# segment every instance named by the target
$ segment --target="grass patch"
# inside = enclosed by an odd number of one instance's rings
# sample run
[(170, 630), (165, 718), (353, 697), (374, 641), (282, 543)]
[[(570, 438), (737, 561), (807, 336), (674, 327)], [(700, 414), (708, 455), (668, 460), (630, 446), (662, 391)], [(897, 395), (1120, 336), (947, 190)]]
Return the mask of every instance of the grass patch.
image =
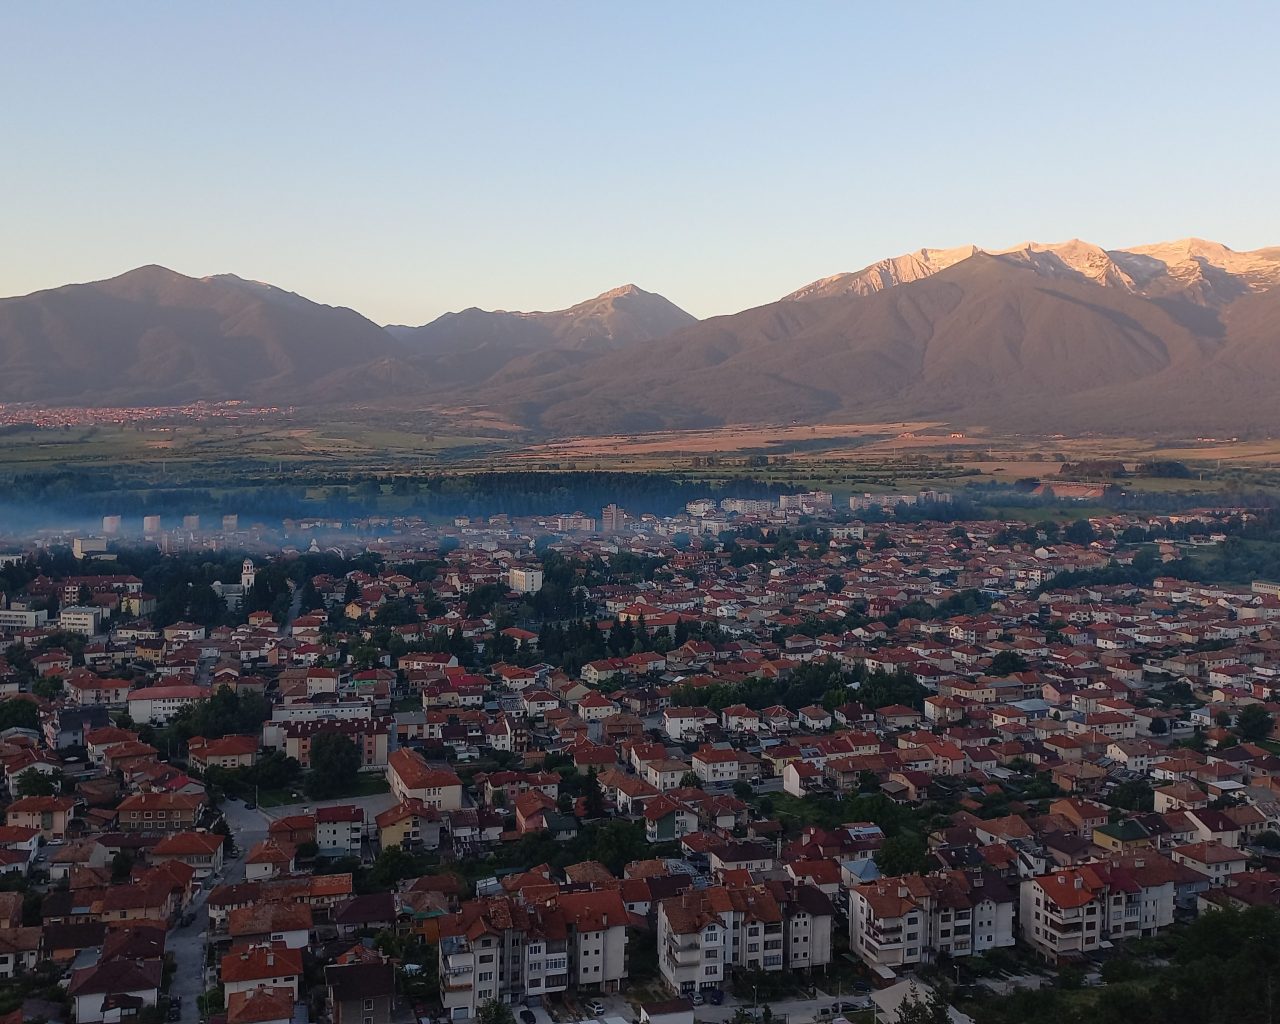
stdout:
[[(344, 791), (326, 799), (357, 799), (381, 794), (389, 792), (389, 786), (384, 776), (367, 773), (362, 773), (357, 775), (350, 786)], [(296, 792), (289, 789), (261, 790), (259, 794), (259, 806), (268, 808), (308, 802), (310, 799), (300, 787)]]

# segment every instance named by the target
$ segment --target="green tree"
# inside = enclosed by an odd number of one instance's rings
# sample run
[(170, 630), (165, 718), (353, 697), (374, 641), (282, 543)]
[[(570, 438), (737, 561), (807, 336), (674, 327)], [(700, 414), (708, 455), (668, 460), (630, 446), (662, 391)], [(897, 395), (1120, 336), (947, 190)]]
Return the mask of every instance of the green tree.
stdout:
[(584, 781), (583, 789), (585, 817), (593, 819), (603, 817), (605, 813), (603, 789), (598, 779), (596, 769), (591, 766)]
[(577, 860), (596, 860), (608, 867), (613, 874), (620, 876), (627, 863), (652, 855), (643, 827), (634, 822), (612, 820), (587, 827), (574, 843), (572, 852)]
[(311, 768), (306, 780), (306, 789), (309, 795), (318, 799), (322, 799), (339, 795), (351, 786), (358, 774), (361, 760), (359, 750), (351, 739), (339, 733), (321, 733), (312, 741), (310, 750)]
[(111, 880), (114, 885), (119, 885), (129, 881), (134, 865), (134, 858), (128, 851), (120, 850), (114, 856), (111, 863)]
[(19, 774), (16, 784), (17, 795), (21, 797), (38, 796), (52, 796), (60, 794), (62, 790), (62, 776), (60, 772), (55, 772), (48, 774), (29, 768)]
[(56, 700), (64, 694), (64, 682), (59, 676), (48, 676), (36, 680), (32, 683), (31, 692), (35, 695), (47, 700)]
[(386, 891), (394, 889), (397, 883), (404, 879), (421, 876), (423, 865), (419, 858), (397, 846), (392, 846), (382, 851), (368, 872), (367, 881), (372, 891)]
[(0, 701), (0, 731), (12, 728), (20, 728), (32, 730), (39, 730), (39, 714), (36, 704), (30, 701), (19, 697)]
[(995, 655), (990, 664), (990, 674), (998, 676), (1005, 676), (1026, 670), (1027, 666), (1026, 659), (1018, 652), (1011, 650), (1002, 650)]
[(925, 841), (918, 833), (905, 831), (886, 838), (880, 849), (875, 853), (875, 861), (882, 874), (892, 876), (925, 872), (928, 868), (928, 853)]
[(1074, 544), (1085, 545), (1092, 543), (1096, 538), (1096, 532), (1087, 518), (1081, 518), (1073, 521), (1063, 532), (1064, 539)]
[(1150, 812), (1154, 808), (1154, 794), (1151, 786), (1147, 781), (1139, 779), (1124, 782), (1117, 785), (1110, 793), (1109, 801), (1113, 807), (1121, 808), (1128, 811)]
[(897, 1024), (949, 1024), (950, 1018), (948, 1003), (936, 989), (930, 990), (922, 997), (913, 984), (905, 999), (899, 1005), (896, 1015)]
[(495, 999), (490, 999), (480, 1004), (477, 1009), (476, 1016), (476, 1024), (516, 1024), (513, 1012), (509, 1006)]
[(1273, 726), (1273, 716), (1260, 704), (1249, 704), (1242, 708), (1237, 717), (1236, 726), (1242, 738), (1247, 741), (1254, 742), (1263, 740), (1269, 737)]
[(682, 776), (680, 780), (680, 786), (683, 788), (702, 788), (702, 781), (694, 771), (687, 771)]
[(1168, 733), (1169, 727), (1166, 721), (1163, 717), (1154, 717), (1150, 723), (1149, 730), (1152, 735), (1164, 735)]

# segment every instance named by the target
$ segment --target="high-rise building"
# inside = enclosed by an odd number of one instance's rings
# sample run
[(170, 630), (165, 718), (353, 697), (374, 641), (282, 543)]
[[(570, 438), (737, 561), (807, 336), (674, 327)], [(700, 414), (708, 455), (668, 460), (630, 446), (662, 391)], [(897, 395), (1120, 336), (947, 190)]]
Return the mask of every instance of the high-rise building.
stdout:
[(512, 566), (508, 572), (508, 586), (517, 593), (535, 593), (541, 590), (543, 585), (543, 570), (540, 568)]
[(122, 523), (122, 517), (118, 515), (109, 515), (102, 518), (102, 530), (104, 534), (111, 535), (117, 535), (120, 531)]
[(611, 502), (602, 509), (601, 518), (601, 530), (605, 533), (617, 532), (623, 529), (627, 519), (626, 511)]

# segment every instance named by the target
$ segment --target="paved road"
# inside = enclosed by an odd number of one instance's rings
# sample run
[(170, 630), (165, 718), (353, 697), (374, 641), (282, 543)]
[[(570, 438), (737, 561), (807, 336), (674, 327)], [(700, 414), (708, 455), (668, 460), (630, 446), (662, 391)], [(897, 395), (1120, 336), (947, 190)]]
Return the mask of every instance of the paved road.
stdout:
[[(815, 999), (795, 999), (778, 1001), (769, 1005), (776, 1019), (784, 1019), (790, 1024), (806, 1024), (817, 1019), (819, 1009), (827, 1008), (837, 1001), (837, 996), (827, 994), (819, 989)], [(708, 1024), (724, 1024), (732, 1020), (741, 1007), (750, 1005), (750, 1001), (737, 1000), (726, 991), (724, 1003), (718, 1007), (707, 1003), (695, 1009), (696, 1020)], [(636, 1012), (624, 994), (589, 997), (601, 999), (605, 1006), (603, 1018), (620, 1017), (626, 1020), (635, 1020)], [(585, 1010), (586, 995), (578, 999), (580, 1014), (568, 1013), (564, 1019), (581, 1020), (589, 1017)], [(851, 1001), (856, 998), (847, 994), (839, 997), (840, 1001)], [(829, 1015), (820, 1019), (827, 1021), (831, 1019)], [(538, 1024), (543, 1024), (540, 1017)]]
[[(390, 792), (357, 799), (350, 798), (308, 802), (263, 809), (247, 809), (242, 801), (231, 799), (224, 800), (221, 809), (236, 846), (236, 856), (226, 861), (214, 884), (233, 884), (245, 881), (245, 857), (254, 846), (266, 838), (271, 821), (292, 814), (300, 814), (305, 806), (311, 808), (356, 803), (364, 807), (367, 821), (396, 802)], [(186, 911), (195, 915), (191, 924), (170, 930), (167, 949), (172, 952), (176, 969), (169, 994), (182, 997), (181, 1024), (195, 1024), (199, 1019), (197, 999), (205, 989), (205, 971), (208, 919), (206, 902), (209, 890), (201, 887)]]
[[(817, 1014), (820, 1009), (829, 1007), (838, 999), (833, 995), (829, 995), (818, 989), (818, 997), (814, 999), (801, 999), (783, 1000), (769, 1004), (776, 1019), (780, 1017), (784, 1019), (790, 1024), (800, 1024), (818, 1019)], [(731, 1020), (742, 1005), (750, 1006), (749, 1001), (735, 1000), (728, 996), (722, 1006), (704, 1005), (696, 1009), (697, 1020), (721, 1024)], [(850, 1001), (855, 997), (847, 995), (840, 997), (842, 1001)]]
[[(244, 814), (262, 813), (269, 820), (274, 820), (291, 815), (302, 814), (306, 808), (313, 810), (320, 807), (357, 805), (364, 808), (366, 823), (371, 822), (376, 815), (395, 805), (397, 801), (389, 791), (362, 797), (351, 797), (322, 800), (301, 800), (295, 804), (279, 805), (263, 809), (259, 812), (251, 811), (243, 812), (243, 804), (236, 804)], [(224, 808), (231, 804), (228, 800)], [(236, 825), (231, 825), (233, 833)]]
[(286, 636), (290, 634), (292, 623), (300, 615), (302, 596), (302, 587), (295, 587), (293, 591), (293, 596), (284, 620), (279, 626), (278, 633), (281, 636)]
[[(181, 1021), (185, 1024), (193, 1024), (200, 1019), (196, 998), (206, 989), (204, 973), (206, 954), (208, 918), (206, 903), (209, 889), (201, 887), (187, 911), (195, 916), (191, 924), (169, 931), (167, 948), (173, 955), (176, 968), (170, 990), (170, 995), (179, 995), (182, 999)], [(247, 809), (238, 801), (224, 800), (222, 809), (237, 849), (237, 855), (225, 862), (214, 884), (243, 882), (245, 876), (244, 859), (249, 849), (267, 836), (268, 820), (260, 811)]]

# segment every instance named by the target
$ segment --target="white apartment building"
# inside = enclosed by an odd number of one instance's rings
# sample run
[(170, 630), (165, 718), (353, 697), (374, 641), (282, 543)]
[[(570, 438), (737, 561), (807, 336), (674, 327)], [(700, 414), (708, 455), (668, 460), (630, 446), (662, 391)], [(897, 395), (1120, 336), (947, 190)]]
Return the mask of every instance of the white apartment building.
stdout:
[(816, 887), (776, 882), (744, 888), (715, 887), (699, 891), (692, 890), (658, 904), (657, 939), (660, 970), (670, 989), (682, 995), (721, 986), (734, 966), (751, 970), (780, 971), (823, 966), (832, 959), (831, 923), (834, 915), (830, 902)]
[(539, 568), (525, 567), (511, 567), (508, 571), (508, 585), (512, 591), (522, 594), (535, 593), (541, 590), (543, 586), (543, 570)]
[(360, 856), (364, 831), (365, 819), (363, 807), (349, 806), (321, 807), (316, 810), (316, 844), (319, 855), (328, 857)]
[(1180, 868), (1155, 852), (1087, 864), (1027, 879), (1020, 884), (1019, 926), (1022, 938), (1050, 962), (1076, 957), (1119, 939), (1152, 935), (1173, 923), (1176, 881)]
[(693, 754), (691, 759), (692, 769), (701, 781), (707, 784), (737, 782), (740, 777), (740, 764), (738, 751), (731, 749), (708, 748), (701, 749)]
[(128, 691), (128, 715), (137, 724), (166, 722), (183, 709), (209, 697), (210, 690), (206, 687), (193, 685), (173, 685), (148, 687)]
[(439, 944), (441, 999), (450, 1020), (471, 1020), (482, 1003), (494, 999), (510, 1004), (540, 1005), (544, 997), (575, 987), (589, 991), (616, 992), (628, 975), (626, 957), (628, 913), (617, 890), (578, 893), (561, 893), (540, 904), (523, 902), (515, 896), (505, 896), (469, 901), (459, 912), (441, 921), (441, 939)]
[(101, 609), (92, 606), (64, 606), (59, 615), (59, 625), (62, 630), (86, 636), (93, 636), (98, 632), (101, 624), (102, 614)]
[(932, 961), (941, 954), (957, 958), (1015, 944), (1014, 921), (1018, 894), (993, 872), (944, 871), (923, 875), (888, 877), (851, 889), (849, 923), (851, 948), (871, 967), (894, 969)]

